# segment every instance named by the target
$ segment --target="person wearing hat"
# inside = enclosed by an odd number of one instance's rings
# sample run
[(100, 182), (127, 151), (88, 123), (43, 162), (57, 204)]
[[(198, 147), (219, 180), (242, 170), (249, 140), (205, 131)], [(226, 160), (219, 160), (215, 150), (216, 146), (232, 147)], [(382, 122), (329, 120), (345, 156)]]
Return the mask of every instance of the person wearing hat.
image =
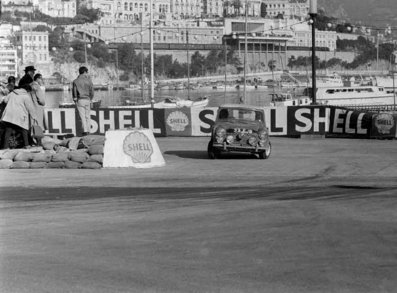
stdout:
[(18, 87), (22, 87), (22, 86), (27, 84), (31, 84), (34, 80), (33, 78), (36, 70), (34, 66), (26, 66), (24, 72), (25, 70), (25, 75), (21, 78), (19, 82)]

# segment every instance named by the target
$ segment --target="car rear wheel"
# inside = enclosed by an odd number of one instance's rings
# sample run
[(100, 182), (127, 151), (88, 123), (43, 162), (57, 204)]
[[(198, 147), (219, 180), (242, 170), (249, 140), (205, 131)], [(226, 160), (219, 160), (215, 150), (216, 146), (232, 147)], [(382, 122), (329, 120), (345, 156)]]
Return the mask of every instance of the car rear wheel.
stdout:
[(269, 141), (269, 145), (267, 149), (263, 152), (259, 153), (259, 158), (262, 159), (268, 159), (270, 157), (272, 148), (271, 144)]
[(212, 140), (211, 140), (208, 145), (207, 151), (208, 153), (208, 157), (211, 159), (218, 159), (220, 156), (220, 152), (216, 150), (213, 148), (213, 144)]

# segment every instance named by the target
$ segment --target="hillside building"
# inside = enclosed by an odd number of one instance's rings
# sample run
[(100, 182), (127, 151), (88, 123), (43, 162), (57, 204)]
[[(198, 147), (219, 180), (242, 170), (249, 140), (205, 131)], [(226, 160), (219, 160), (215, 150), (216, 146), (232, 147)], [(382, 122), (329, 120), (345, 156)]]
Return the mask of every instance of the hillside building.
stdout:
[(37, 9), (43, 13), (52, 17), (67, 17), (72, 18), (76, 16), (77, 10), (77, 5), (76, 0), (55, 0), (51, 1), (45, 0), (38, 0)]
[(32, 65), (48, 64), (51, 61), (49, 55), (49, 47), (48, 32), (26, 31), (15, 32), (16, 38), (17, 46), (21, 48), (21, 60), (23, 64)]

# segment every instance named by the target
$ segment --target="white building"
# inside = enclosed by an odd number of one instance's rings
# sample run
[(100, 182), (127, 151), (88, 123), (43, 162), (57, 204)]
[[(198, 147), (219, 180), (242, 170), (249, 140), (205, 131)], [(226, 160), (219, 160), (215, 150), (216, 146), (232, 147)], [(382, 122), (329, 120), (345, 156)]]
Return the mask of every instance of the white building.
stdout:
[(290, 18), (296, 16), (300, 18), (307, 17), (309, 10), (309, 1), (284, 0), (262, 0), (263, 4), (265, 7), (267, 16), (272, 17), (276, 17), (281, 15), (285, 18)]
[[(176, 18), (189, 18), (200, 17), (203, 11), (203, 4), (206, 0), (203, 1), (199, 0), (170, 0), (171, 8), (171, 12), (175, 19)], [(212, 0), (218, 4), (219, 0)]]
[[(306, 23), (301, 23), (293, 26), (294, 30), (294, 37), (293, 42), (290, 43), (291, 46), (304, 47), (312, 47), (312, 35), (311, 26)], [(334, 31), (324, 31), (316, 30), (315, 35), (316, 47), (320, 47), (329, 48), (330, 51), (336, 51), (336, 42), (339, 35)]]
[[(149, 6), (151, 1), (147, 0), (116, 0), (114, 6), (114, 15), (115, 19), (133, 22), (144, 18), (149, 15), (150, 11)], [(160, 0), (156, 1), (153, 1), (153, 14), (155, 19), (162, 18), (166, 18), (166, 15), (171, 12), (170, 4), (170, 0)]]
[(202, 11), (205, 16), (210, 17), (219, 17), (223, 16), (224, 8), (224, 1), (222, 0), (203, 0), (203, 4)]
[(49, 55), (49, 47), (48, 32), (26, 31), (16, 32), (16, 37), (17, 45), (21, 46), (22, 54), (22, 63), (26, 65), (34, 65), (47, 64), (51, 61)]
[(104, 15), (104, 17), (113, 17), (115, 12), (116, 2), (115, 0), (88, 0), (87, 3), (87, 8), (92, 9), (99, 9)]
[(53, 17), (67, 17), (72, 18), (76, 16), (77, 10), (77, 4), (76, 0), (54, 0), (50, 1), (46, 0), (38, 0), (38, 10), (45, 14), (50, 16)]
[(18, 65), (17, 50), (13, 47), (9, 45), (5, 45), (5, 47), (2, 43), (0, 46), (0, 79), (3, 80), (12, 75), (16, 77), (17, 75), (18, 69)]
[(13, 26), (14, 25), (10, 24), (2, 23), (4, 24), (0, 24), (0, 38), (7, 38), (13, 34)]

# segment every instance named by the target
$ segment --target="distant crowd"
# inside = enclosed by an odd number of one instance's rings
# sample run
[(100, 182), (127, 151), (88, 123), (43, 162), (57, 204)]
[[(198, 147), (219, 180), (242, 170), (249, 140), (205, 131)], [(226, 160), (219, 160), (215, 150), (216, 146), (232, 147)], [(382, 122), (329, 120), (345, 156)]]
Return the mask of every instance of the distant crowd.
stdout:
[(22, 142), (22, 147), (29, 148), (34, 145), (39, 145), (40, 141), (33, 136), (31, 132), (38, 129), (45, 129), (44, 116), (45, 94), (45, 89), (43, 79), (41, 73), (35, 74), (36, 70), (35, 66), (26, 66), (24, 75), (17, 84), (15, 76), (9, 76), (6, 83), (1, 82), (0, 89), (0, 148), (3, 149), (18, 147), (18, 137)]
[[(45, 95), (45, 88), (43, 78), (41, 74), (36, 72), (35, 66), (26, 66), (24, 75), (18, 82), (14, 76), (9, 76), (7, 80), (0, 83), (0, 149), (4, 149), (22, 147), (28, 149), (34, 146), (40, 146), (41, 142), (40, 140), (46, 128), (44, 117)], [(91, 127), (90, 122), (90, 117), (91, 103), (94, 96), (93, 84), (88, 75), (88, 69), (83, 66), (79, 68), (79, 75), (73, 82), (73, 86), (72, 93), (75, 104), (80, 117), (83, 135), (88, 135)]]

